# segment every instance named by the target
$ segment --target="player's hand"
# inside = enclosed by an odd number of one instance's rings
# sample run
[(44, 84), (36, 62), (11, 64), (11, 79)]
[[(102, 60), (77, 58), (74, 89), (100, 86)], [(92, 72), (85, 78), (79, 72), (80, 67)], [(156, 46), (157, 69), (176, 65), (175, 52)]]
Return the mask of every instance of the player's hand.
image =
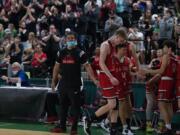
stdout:
[(119, 82), (115, 77), (111, 77), (110, 80), (113, 85), (116, 86), (120, 83)]
[(139, 75), (144, 76), (148, 73), (147, 70), (147, 69), (140, 68), (138, 72)]

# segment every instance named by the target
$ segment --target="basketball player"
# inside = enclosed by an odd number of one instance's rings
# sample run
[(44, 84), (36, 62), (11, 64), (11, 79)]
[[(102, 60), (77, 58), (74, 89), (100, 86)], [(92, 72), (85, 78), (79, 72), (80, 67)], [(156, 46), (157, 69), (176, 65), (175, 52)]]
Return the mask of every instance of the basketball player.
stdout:
[(154, 75), (159, 74), (161, 77), (159, 84), (158, 92), (158, 96), (157, 101), (158, 99), (158, 105), (160, 110), (160, 114), (161, 114), (165, 123), (165, 127), (159, 129), (158, 133), (162, 133), (171, 134), (172, 130), (171, 126), (171, 122), (173, 114), (172, 101), (174, 97), (173, 92), (174, 94), (174, 80), (176, 72), (176, 67), (177, 63), (174, 56), (173, 52), (175, 49), (175, 44), (173, 41), (169, 40), (168, 40), (163, 43), (163, 53), (162, 62), (160, 68), (161, 69), (153, 70), (144, 69), (146, 70), (140, 70), (141, 73), (144, 73)]
[(91, 133), (90, 129), (91, 123), (93, 120), (109, 112), (110, 114), (111, 125), (110, 130), (110, 135), (114, 135), (116, 134), (116, 130), (117, 114), (118, 113), (117, 108), (117, 98), (115, 85), (116, 87), (119, 83), (118, 79), (116, 78), (115, 77), (114, 61), (113, 59), (115, 52), (115, 47), (121, 43), (125, 42), (127, 37), (125, 30), (120, 28), (115, 32), (113, 36), (112, 36), (107, 40), (102, 43), (100, 49), (100, 66), (101, 70), (99, 76), (100, 86), (102, 89), (102, 93), (103, 97), (107, 99), (107, 104), (98, 109), (94, 114), (89, 117), (85, 116), (83, 120), (84, 120), (84, 132), (88, 135), (92, 134)]

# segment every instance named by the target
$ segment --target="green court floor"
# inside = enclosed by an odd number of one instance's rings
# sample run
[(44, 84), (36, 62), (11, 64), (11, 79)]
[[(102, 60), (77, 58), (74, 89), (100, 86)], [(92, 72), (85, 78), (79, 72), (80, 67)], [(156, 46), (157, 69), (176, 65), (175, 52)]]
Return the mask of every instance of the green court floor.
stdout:
[[(53, 125), (38, 123), (28, 123), (22, 122), (24, 123), (18, 122), (19, 123), (15, 122), (0, 122), (0, 129), (14, 129), (21, 130), (36, 131), (49, 132), (51, 128), (52, 129), (55, 126)], [(109, 135), (105, 132), (100, 128), (92, 128), (92, 135)], [(139, 130), (134, 133), (137, 135), (156, 135), (155, 133), (149, 134), (148, 134), (145, 132), (141, 130)], [(79, 127), (79, 135), (84, 135), (82, 127)]]

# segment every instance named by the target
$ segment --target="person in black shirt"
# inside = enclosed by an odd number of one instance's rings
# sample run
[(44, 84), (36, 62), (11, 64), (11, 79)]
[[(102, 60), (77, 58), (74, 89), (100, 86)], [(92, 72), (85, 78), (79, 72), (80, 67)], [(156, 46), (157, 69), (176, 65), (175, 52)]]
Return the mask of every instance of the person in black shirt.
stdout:
[(46, 43), (45, 49), (44, 47), (44, 51), (47, 55), (47, 62), (46, 60), (47, 65), (49, 68), (50, 73), (52, 73), (52, 70), (56, 60), (56, 55), (59, 49), (59, 44), (60, 38), (57, 34), (57, 30), (55, 26), (53, 24), (49, 26), (49, 31), (48, 35), (41, 39)]
[(9, 54), (10, 58), (10, 64), (14, 63), (15, 62), (21, 63), (22, 61), (23, 50), (23, 46), (24, 45), (20, 44), (20, 38), (19, 37), (15, 37), (14, 44), (11, 45), (10, 48)]
[(67, 132), (66, 131), (66, 120), (69, 104), (72, 108), (72, 112), (74, 113), (74, 119), (72, 125), (71, 131), (70, 135), (76, 135), (77, 133), (77, 125), (80, 112), (80, 94), (81, 78), (81, 65), (83, 65), (88, 73), (90, 77), (96, 85), (98, 85), (98, 81), (97, 81), (90, 65), (88, 64), (87, 59), (86, 53), (78, 48), (77, 47), (77, 41), (74, 33), (71, 32), (66, 35), (66, 42), (67, 48), (64, 49), (58, 52), (55, 67), (54, 65), (52, 84), (52, 90), (54, 90), (56, 82), (57, 82), (58, 74), (59, 72), (61, 76), (60, 85), (60, 98), (59, 96), (61, 109), (60, 116), (60, 124), (52, 130), (52, 132), (61, 133)]

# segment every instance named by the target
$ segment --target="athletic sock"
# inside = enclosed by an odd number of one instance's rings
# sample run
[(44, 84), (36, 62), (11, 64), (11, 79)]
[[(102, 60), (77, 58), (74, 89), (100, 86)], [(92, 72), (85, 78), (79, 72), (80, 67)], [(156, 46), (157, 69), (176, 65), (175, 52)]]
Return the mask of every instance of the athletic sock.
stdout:
[(166, 128), (170, 130), (172, 129), (171, 126), (171, 124), (165, 124)]

